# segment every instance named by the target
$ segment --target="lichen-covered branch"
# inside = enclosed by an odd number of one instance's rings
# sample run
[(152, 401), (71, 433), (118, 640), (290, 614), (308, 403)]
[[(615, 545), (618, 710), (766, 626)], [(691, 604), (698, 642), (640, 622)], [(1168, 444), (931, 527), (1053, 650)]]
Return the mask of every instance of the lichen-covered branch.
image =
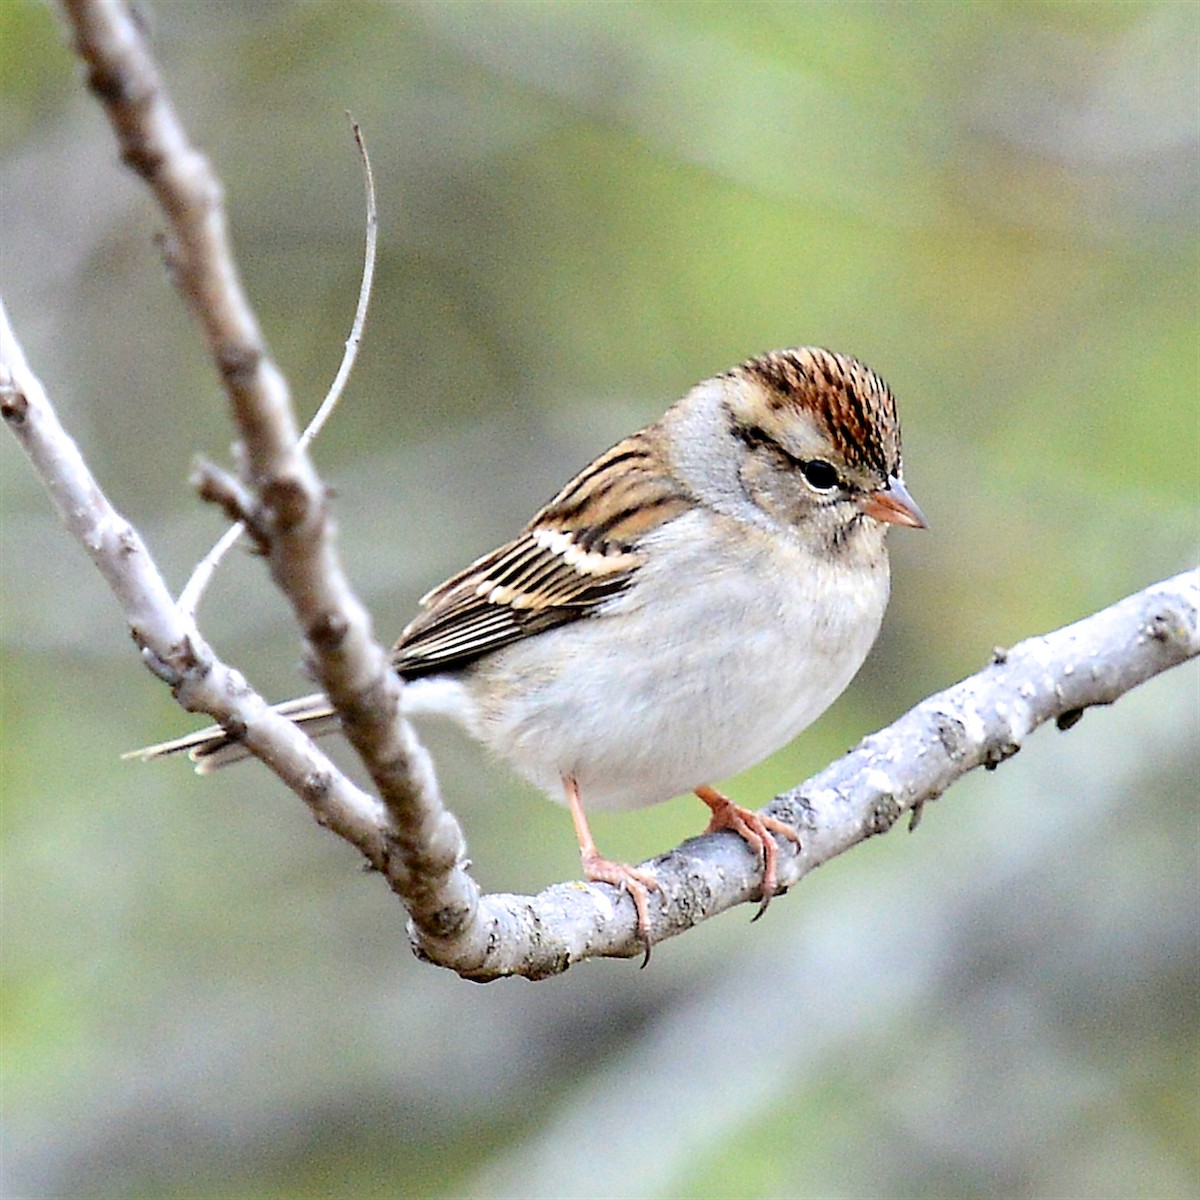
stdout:
[[(807, 782), (775, 798), (764, 811), (792, 825), (801, 834), (801, 849), (780, 841), (779, 881), (785, 888), (868, 837), (888, 830), (907, 812), (914, 816), (969, 770), (995, 767), (1017, 752), (1032, 731), (1051, 720), (1068, 729), (1087, 707), (1110, 703), (1149, 678), (1200, 654), (1200, 570), (1192, 570), (1153, 586), (1079, 622), (997, 653), (987, 668), (921, 703), (892, 725), (864, 739), (853, 751)], [(494, 894), (483, 897), (480, 916), (491, 932), (484, 946), (435, 943), (412, 931), (417, 951), (472, 978), (486, 980), (513, 973), (536, 978), (559, 973), (573, 962), (598, 955), (635, 955), (642, 948), (633, 935), (633, 904), (625, 897), (614, 907), (611, 889), (597, 885), (559, 884), (532, 898)], [(651, 901), (652, 941), (658, 942), (757, 895), (760, 869), (739, 837), (725, 833), (700, 836), (644, 865), (653, 870), (663, 891)]]

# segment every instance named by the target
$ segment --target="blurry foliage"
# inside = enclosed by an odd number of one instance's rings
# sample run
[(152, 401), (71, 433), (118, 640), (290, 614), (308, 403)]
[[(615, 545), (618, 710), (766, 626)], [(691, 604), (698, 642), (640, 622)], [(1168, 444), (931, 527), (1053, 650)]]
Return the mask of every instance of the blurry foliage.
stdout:
[[(1200, 11), (1194, 4), (206, 3), (144, 5), (178, 109), (224, 178), (241, 264), (264, 326), (306, 412), (329, 384), (354, 305), (362, 234), (360, 183), (343, 109), (361, 119), (378, 173), (383, 240), (375, 302), (351, 395), (316, 452), (338, 492), (344, 554), (386, 638), (401, 627), (421, 591), (514, 530), (573, 470), (697, 381), (758, 350), (812, 341), (860, 354), (894, 385), (903, 412), (908, 480), (933, 529), (892, 538), (895, 594), (881, 643), (848, 695), (801, 741), (732, 785), (740, 798), (765, 800), (919, 698), (982, 664), (992, 647), (1070, 620), (1189, 563), (1198, 542)], [(1195, 668), (1157, 682), (1062, 738), (1046, 731), (1014, 765), (959, 786), (910, 839), (897, 832), (819, 872), (752, 929), (739, 912), (658, 950), (650, 971), (593, 963), (549, 984), (474, 987), (411, 961), (396, 904), (260, 770), (200, 781), (176, 763), (137, 769), (115, 755), (188, 726), (138, 664), (98, 577), (61, 532), (18, 450), (0, 442), (4, 1125), (0, 1191), (15, 1196), (423, 1196), (1194, 1195), (1199, 1186), (1196, 787), (1200, 741)], [(151, 246), (159, 217), (117, 156), (49, 9), (37, 2), (0, 3), (0, 256), (7, 304), (33, 362), (106, 487), (144, 530), (176, 587), (221, 528), (184, 483), (196, 452), (226, 459), (229, 434), (215, 377)], [(579, 870), (568, 819), (450, 731), (430, 738), (486, 886), (530, 890)], [(302, 688), (295, 635), (258, 562), (237, 554), (205, 603), (204, 624), (219, 649), (275, 697)], [(639, 859), (701, 829), (703, 810), (684, 800), (594, 823), (607, 852)]]

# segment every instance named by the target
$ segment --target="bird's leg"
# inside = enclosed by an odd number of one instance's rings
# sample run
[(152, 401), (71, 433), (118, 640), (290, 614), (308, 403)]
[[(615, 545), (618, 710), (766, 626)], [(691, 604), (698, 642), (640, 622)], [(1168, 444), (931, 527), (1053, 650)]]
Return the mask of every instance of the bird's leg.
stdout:
[(800, 845), (800, 838), (797, 832), (785, 823), (768, 816), (762, 816), (738, 805), (711, 787), (703, 786), (695, 789), (695, 793), (709, 808), (712, 814), (706, 833), (729, 829), (744, 839), (763, 863), (763, 873), (760, 908), (753, 919), (757, 920), (765, 911), (777, 887), (777, 849), (771, 833), (776, 833)]
[(563, 784), (580, 848), (584, 874), (591, 881), (608, 883), (628, 891), (635, 904), (638, 936), (645, 946), (645, 955), (642, 966), (646, 966), (649, 962), (651, 946), (648, 910), (649, 889), (661, 891), (658, 881), (648, 872), (604, 858), (599, 852), (590, 831), (580, 798), (578, 785), (574, 778), (564, 775)]

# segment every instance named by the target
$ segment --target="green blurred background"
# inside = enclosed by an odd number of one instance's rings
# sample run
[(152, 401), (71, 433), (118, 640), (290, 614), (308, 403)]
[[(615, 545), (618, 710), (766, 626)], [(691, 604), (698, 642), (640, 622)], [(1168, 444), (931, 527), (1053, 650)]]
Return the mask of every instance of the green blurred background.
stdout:
[[(574, 470), (702, 378), (764, 348), (817, 342), (860, 355), (893, 384), (905, 421), (907, 477), (933, 528), (893, 536), (894, 599), (879, 647), (843, 700), (797, 744), (731, 785), (743, 802), (761, 804), (930, 692), (981, 666), (993, 647), (1073, 620), (1195, 560), (1198, 535), (1200, 6), (1160, 4), (242, 3), (196, 0), (144, 6), (168, 82), (189, 129), (221, 171), (246, 284), (303, 412), (312, 411), (335, 371), (357, 294), (363, 224), (360, 174), (343, 110), (362, 121), (377, 173), (382, 242), (375, 299), (357, 374), (316, 455), (338, 493), (344, 557), (387, 639), (401, 628), (423, 589), (507, 536)], [(1200, 1187), (1200, 848), (1196, 812), (1200, 727), (1195, 666), (1172, 672), (1063, 736), (1047, 729), (997, 774), (972, 776), (927, 811), (919, 832), (879, 838), (806, 881), (753, 928), (742, 909), (658, 949), (647, 972), (621, 961), (587, 964), (552, 982), (470, 985), (410, 958), (401, 912), (380, 883), (258, 766), (200, 780), (179, 763), (134, 766), (117, 754), (194, 726), (139, 664), (103, 583), (59, 527), (14, 442), (2, 438), (3, 1134), (0, 1191), (10, 1197), (1194, 1197)], [(228, 462), (229, 429), (214, 374), (152, 246), (161, 218), (126, 171), (49, 7), (0, 2), (2, 261), (5, 299), (29, 355), (114, 501), (141, 526), (175, 588), (223, 527), (185, 483), (197, 452)], [(450, 731), (428, 736), (484, 886), (527, 891), (579, 873), (569, 818)], [(212, 642), (272, 698), (303, 690), (296, 634), (258, 561), (234, 554), (201, 611)], [(606, 852), (639, 860), (700, 831), (705, 810), (684, 800), (593, 823)]]

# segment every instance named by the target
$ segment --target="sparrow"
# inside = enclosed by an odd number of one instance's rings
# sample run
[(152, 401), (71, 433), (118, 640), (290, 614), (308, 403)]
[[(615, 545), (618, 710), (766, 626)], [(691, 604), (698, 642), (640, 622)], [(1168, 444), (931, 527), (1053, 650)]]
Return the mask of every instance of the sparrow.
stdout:
[[(649, 896), (660, 887), (652, 872), (601, 856), (590, 831), (584, 809), (633, 809), (692, 791), (711, 811), (707, 832), (730, 829), (746, 841), (762, 864), (760, 915), (777, 887), (777, 836), (799, 843), (792, 827), (737, 805), (711, 785), (758, 763), (804, 730), (844, 691), (877, 638), (890, 591), (885, 535), (891, 525), (925, 528), (926, 520), (904, 485), (896, 401), (881, 377), (855, 358), (811, 346), (764, 353), (697, 385), (655, 422), (624, 439), (586, 466), (510, 540), (429, 592), (391, 650), (407, 716), (447, 715), (572, 813), (585, 877), (626, 889), (636, 906), (638, 935), (650, 952)], [(230, 735), (216, 727), (134, 753), (146, 759), (187, 749), (201, 773), (248, 755)], [(280, 705), (279, 710), (318, 734), (336, 725), (336, 713), (319, 693)]]

